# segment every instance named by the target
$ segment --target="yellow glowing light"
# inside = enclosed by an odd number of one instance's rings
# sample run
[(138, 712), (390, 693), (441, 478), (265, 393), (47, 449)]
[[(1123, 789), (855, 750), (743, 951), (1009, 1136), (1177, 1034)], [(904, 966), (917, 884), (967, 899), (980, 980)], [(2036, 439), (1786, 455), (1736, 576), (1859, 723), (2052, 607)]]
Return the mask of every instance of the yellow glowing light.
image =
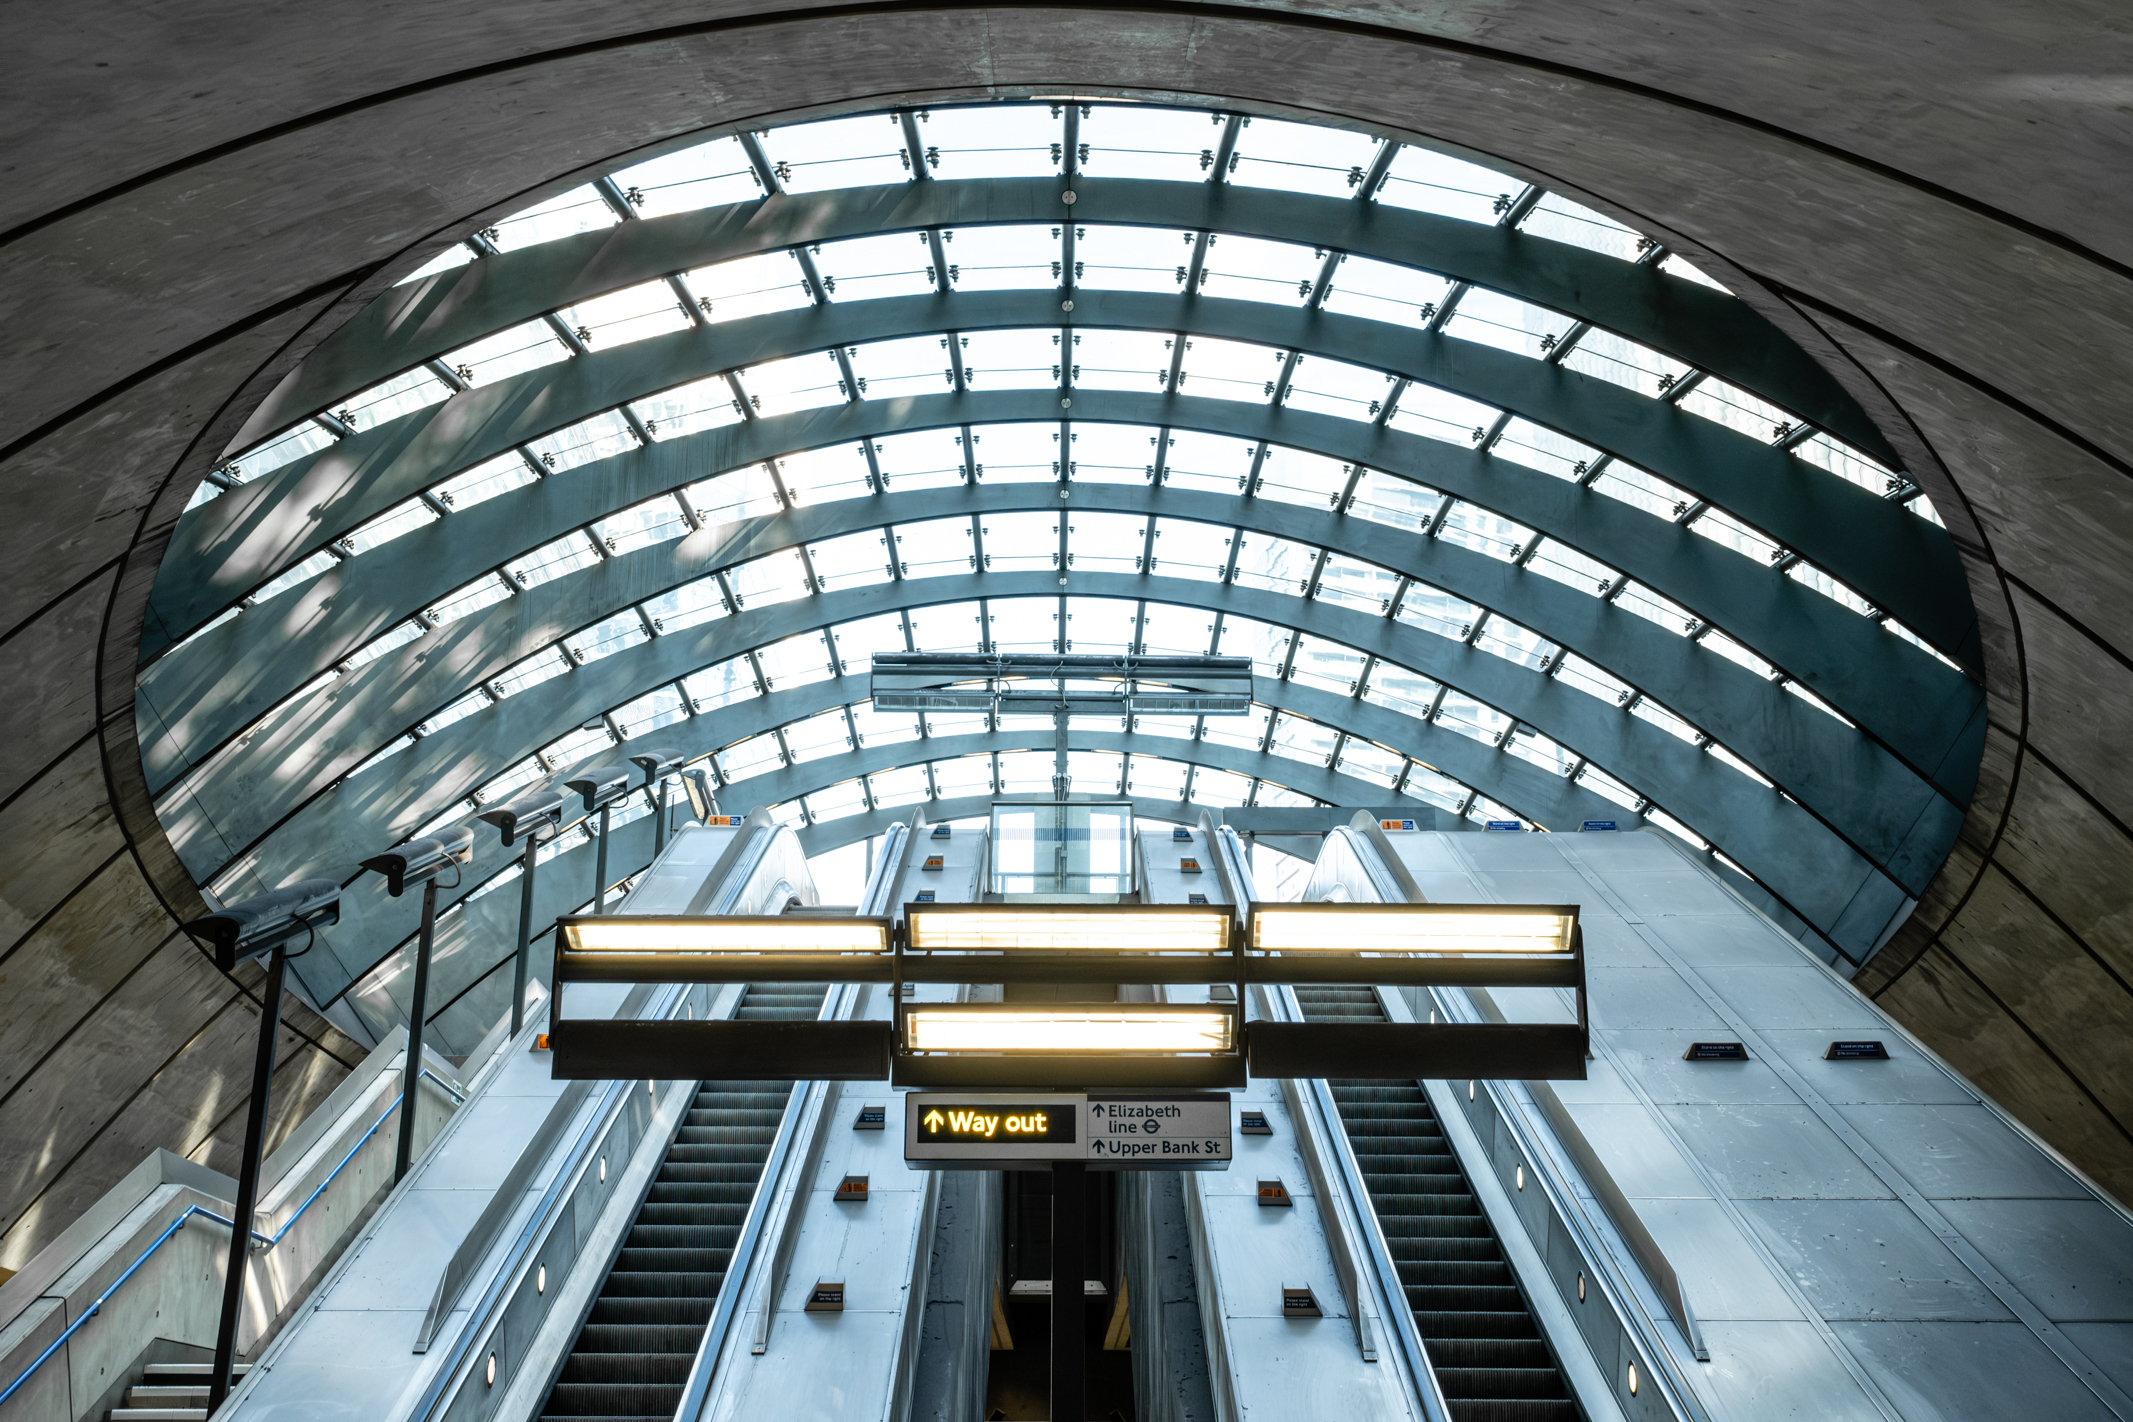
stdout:
[(888, 926), (879, 920), (802, 917), (724, 917), (678, 918), (610, 916), (563, 921), (567, 951), (657, 954), (844, 953), (881, 954), (888, 950)]
[(904, 1018), (909, 1049), (916, 1052), (994, 1054), (1036, 1053), (1051, 1054), (1169, 1055), (1231, 1051), (1233, 1019), (1228, 1012), (1180, 1007), (1138, 1012), (1099, 1005), (1047, 1008), (911, 1009)]
[(1571, 912), (1532, 908), (1442, 908), (1432, 905), (1359, 905), (1255, 906), (1251, 922), (1252, 947), (1260, 952), (1332, 952), (1391, 954), (1496, 952), (1568, 953), (1575, 916)]
[(1089, 909), (1056, 905), (1017, 905), (971, 911), (930, 912), (915, 908), (907, 919), (910, 949), (915, 952), (956, 951), (1006, 951), (1227, 952), (1231, 919), (1227, 911), (1177, 912)]

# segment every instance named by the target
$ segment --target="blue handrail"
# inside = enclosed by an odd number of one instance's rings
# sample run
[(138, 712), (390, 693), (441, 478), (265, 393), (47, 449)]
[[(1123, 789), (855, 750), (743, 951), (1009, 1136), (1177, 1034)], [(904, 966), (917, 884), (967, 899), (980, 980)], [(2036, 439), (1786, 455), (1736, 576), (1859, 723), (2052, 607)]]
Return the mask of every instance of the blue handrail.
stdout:
[[(37, 1358), (0, 1393), (0, 1404), (4, 1404), (44, 1363), (56, 1354), (177, 1231), (196, 1215), (234, 1229), (234, 1221), (198, 1204), (186, 1208)], [(279, 1244), (296, 1222), (398, 1109), (400, 1098), (396, 1095), (392, 1104), (370, 1127), (273, 1235), (265, 1235), (254, 1229), (249, 1231), (254, 1244), (270, 1248)], [(420, 1073), (453, 1097), (456, 1104), (463, 1104), (466, 1098), (457, 1088), (425, 1066)]]

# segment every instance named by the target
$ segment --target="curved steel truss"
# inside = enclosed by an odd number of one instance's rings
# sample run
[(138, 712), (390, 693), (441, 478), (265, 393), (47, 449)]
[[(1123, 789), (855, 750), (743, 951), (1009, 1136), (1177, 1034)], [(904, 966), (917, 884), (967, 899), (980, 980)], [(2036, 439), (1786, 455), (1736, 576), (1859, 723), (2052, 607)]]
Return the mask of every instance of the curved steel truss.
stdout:
[[(1118, 126), (1040, 105), (987, 110), (1010, 134), (1061, 133), (985, 176), (938, 177), (917, 123), (846, 120), (727, 139), (615, 174), (473, 236), (335, 333), (265, 404), (174, 534), (143, 635), (142, 753), (160, 814), (189, 870), (226, 897), (335, 867), (524, 786), (656, 742), (708, 760), (733, 804), (776, 804), (818, 851), (868, 836), (921, 801), (937, 816), (1050, 785), (1051, 719), (889, 715), (865, 700), (864, 663), (874, 650), (1131, 650), (1253, 656), (1256, 709), (1241, 721), (1074, 721), (1069, 744), (1076, 792), (1132, 796), (1153, 816), (1246, 804), (1408, 804), (1553, 828), (1646, 817), (1715, 849), (1836, 950), (1862, 960), (1945, 859), (1976, 777), (1983, 721), (1975, 622), (1951, 543), (1877, 431), (1831, 377), (1744, 303), (1600, 214), (1420, 148), (1218, 114), (1197, 182), (1183, 164), (1075, 139)], [(358, 885), (303, 987), (359, 1027), (388, 1026), (404, 908)], [(485, 842), (438, 966), (448, 1008), (476, 1016), (497, 992), (480, 932), (507, 861)], [(615, 832), (619, 874), (649, 853), (641, 803)]]

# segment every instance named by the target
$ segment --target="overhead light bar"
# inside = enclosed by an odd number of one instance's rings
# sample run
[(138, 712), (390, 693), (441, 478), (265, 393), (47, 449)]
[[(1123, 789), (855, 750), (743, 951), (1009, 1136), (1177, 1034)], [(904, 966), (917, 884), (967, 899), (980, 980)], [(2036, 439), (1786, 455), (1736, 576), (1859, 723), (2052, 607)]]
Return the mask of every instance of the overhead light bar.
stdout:
[(1250, 921), (1250, 947), (1257, 952), (1403, 955), (1424, 954), (1571, 954), (1577, 923), (1576, 906), (1441, 904), (1253, 904)]
[(565, 951), (575, 953), (710, 955), (763, 954), (886, 954), (889, 949), (889, 924), (885, 919), (799, 916), (609, 916), (564, 917), (558, 921)]
[(966, 654), (878, 653), (873, 659), (868, 690), (881, 710), (1069, 711), (1093, 714), (1137, 713), (1240, 715), (1250, 710), (1253, 687), (1252, 661), (1248, 658), (1201, 656), (1126, 656), (1016, 653), (974, 656)]
[(1169, 1056), (1233, 1052), (1235, 1019), (1231, 1010), (1157, 1004), (1064, 1004), (1054, 1007), (974, 1005), (909, 1006), (902, 1017), (907, 1052), (952, 1055)]
[(959, 905), (910, 909), (905, 920), (909, 952), (963, 952), (1070, 951), (1227, 953), (1231, 946), (1231, 917), (1229, 909), (1158, 906), (1021, 904), (1017, 905)]

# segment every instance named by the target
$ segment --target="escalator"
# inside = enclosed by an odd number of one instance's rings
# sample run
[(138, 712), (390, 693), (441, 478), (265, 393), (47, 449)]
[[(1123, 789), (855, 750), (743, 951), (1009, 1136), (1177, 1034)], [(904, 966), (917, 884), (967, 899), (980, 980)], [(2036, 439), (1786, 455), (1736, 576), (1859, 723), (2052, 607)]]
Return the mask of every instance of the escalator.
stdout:
[[(544, 1419), (671, 1419), (678, 1406), (705, 1328), (710, 1321), (729, 1259), (792, 1091), (791, 1082), (705, 1081), (700, 1087), (539, 1415)], [(819, 984), (762, 984), (748, 986), (734, 1016), (742, 1021), (812, 1021), (821, 1011), (826, 990)]]
[[(1418, 1329), (1454, 1422), (1577, 1422), (1581, 1415), (1502, 1252), (1498, 1240), (1420, 1088), (1411, 1082), (1332, 1081), (1330, 1087)], [(1376, 1022), (1386, 1020), (1372, 989), (1360, 987), (1296, 987), (1295, 996), (1308, 1021)]]

